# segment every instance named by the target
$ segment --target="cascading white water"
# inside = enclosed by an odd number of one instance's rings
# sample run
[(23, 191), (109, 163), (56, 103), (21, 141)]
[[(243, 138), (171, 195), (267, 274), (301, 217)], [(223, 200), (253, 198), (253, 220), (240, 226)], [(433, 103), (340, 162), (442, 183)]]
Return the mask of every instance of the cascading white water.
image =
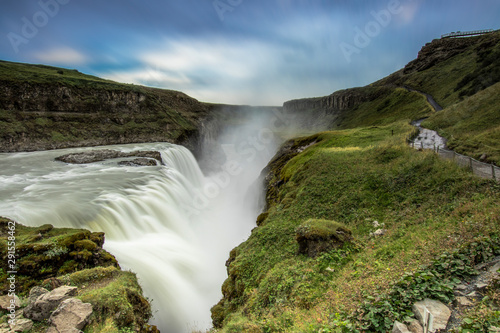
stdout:
[(298, 131), (304, 133), (303, 121), (278, 109), (261, 109), (251, 108), (221, 113), (208, 128), (201, 146), (203, 165), (207, 165), (209, 176), (204, 176), (192, 154), (184, 147), (163, 143), (110, 146), (105, 148), (128, 152), (136, 150), (155, 150), (161, 152), (164, 165), (144, 167), (119, 166), (116, 160), (80, 165), (73, 165), (54, 161), (55, 157), (71, 152), (79, 152), (97, 148), (83, 148), (27, 153), (0, 154), (0, 216), (6, 216), (26, 225), (35, 226), (50, 223), (57, 227), (85, 228), (106, 233), (105, 249), (114, 254), (122, 267), (136, 272), (146, 296), (153, 301), (154, 318), (152, 322), (164, 333), (177, 333), (209, 328), (211, 324), (210, 309), (222, 297), (220, 289), (226, 275), (225, 263), (231, 250), (247, 238), (260, 211), (259, 198), (263, 191), (261, 182), (257, 181), (262, 170), (274, 154), (282, 138)]
[[(253, 201), (248, 199), (248, 192), (275, 148), (266, 149), (262, 157), (245, 164), (234, 161), (230, 174), (224, 169), (205, 178), (192, 154), (184, 147), (167, 144), (143, 144), (137, 145), (110, 146), (106, 148), (124, 151), (139, 150), (159, 150), (165, 166), (147, 167), (120, 167), (115, 160), (83, 165), (72, 165), (54, 161), (55, 157), (71, 152), (78, 152), (87, 150), (83, 148), (31, 153), (0, 154), (1, 181), (0, 196), (0, 215), (9, 217), (23, 224), (34, 226), (49, 223), (57, 227), (85, 228), (106, 233), (105, 248), (116, 256), (122, 268), (136, 272), (146, 296), (153, 300), (154, 319), (151, 324), (156, 324), (162, 332), (187, 332), (210, 327), (210, 308), (221, 298), (220, 287), (226, 276), (224, 264), (230, 250), (245, 239), (254, 225), (258, 210)], [(259, 188), (250, 197), (257, 197)]]

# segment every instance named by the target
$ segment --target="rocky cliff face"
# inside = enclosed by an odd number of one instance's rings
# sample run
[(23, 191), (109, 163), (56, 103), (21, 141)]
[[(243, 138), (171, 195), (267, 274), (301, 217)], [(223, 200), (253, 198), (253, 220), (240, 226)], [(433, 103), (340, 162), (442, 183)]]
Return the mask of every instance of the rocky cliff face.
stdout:
[(368, 87), (352, 88), (335, 92), (328, 96), (322, 97), (298, 99), (285, 102), (283, 106), (285, 113), (292, 114), (302, 115), (304, 119), (302, 122), (306, 128), (317, 127), (320, 123), (328, 125), (325, 128), (330, 128), (336, 124), (340, 124), (344, 115), (351, 110), (363, 103), (372, 100), (378, 96), (375, 90)]
[[(73, 147), (160, 141), (165, 142), (194, 144), (201, 123), (215, 106), (203, 103), (180, 92), (132, 85), (120, 84), (91, 77), (78, 79), (54, 75), (39, 79), (36, 66), (24, 65), (30, 69), (35, 68), (21, 79), (13, 75), (0, 73), (0, 152), (27, 151)], [(9, 64), (2, 61), (3, 70)]]
[(409, 74), (417, 71), (419, 72), (425, 70), (462, 52), (472, 45), (477, 44), (477, 39), (473, 38), (453, 38), (451, 39), (436, 39), (422, 47), (418, 54), (417, 58), (406, 65), (403, 71), (404, 74)]
[(362, 89), (355, 88), (353, 89), (348, 89), (335, 92), (329, 96), (313, 98), (298, 99), (285, 102), (283, 106), (287, 112), (294, 112), (308, 110), (325, 110), (331, 113), (343, 111), (347, 110), (367, 100), (368, 96), (363, 93)]

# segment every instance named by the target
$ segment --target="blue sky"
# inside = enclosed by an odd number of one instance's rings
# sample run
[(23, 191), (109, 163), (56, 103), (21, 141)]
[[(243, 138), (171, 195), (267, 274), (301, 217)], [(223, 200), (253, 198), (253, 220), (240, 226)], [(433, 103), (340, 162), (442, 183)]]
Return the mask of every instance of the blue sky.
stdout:
[(182, 91), (202, 101), (211, 102), (258, 105), (281, 105), (284, 101), (297, 98), (327, 95), (339, 89), (366, 85), (399, 69), (414, 58), (424, 44), (447, 32), (499, 28), (500, 0), (448, 0), (174, 0), (2, 0), (0, 14), (0, 59), (19, 62), (38, 63), (77, 69), (82, 72), (122, 82), (140, 84)]

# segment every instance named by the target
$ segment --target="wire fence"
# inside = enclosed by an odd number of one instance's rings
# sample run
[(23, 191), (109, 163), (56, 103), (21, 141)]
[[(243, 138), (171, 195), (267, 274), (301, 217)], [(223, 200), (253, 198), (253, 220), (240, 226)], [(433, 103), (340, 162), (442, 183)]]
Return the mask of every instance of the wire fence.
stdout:
[[(460, 166), (466, 168), (470, 170), (476, 175), (483, 178), (492, 179), (498, 181), (500, 180), (500, 168), (492, 164), (481, 162), (468, 156), (463, 155), (447, 149), (438, 146), (431, 149), (435, 152), (441, 157), (445, 159), (452, 160)], [(410, 142), (411, 146), (415, 148), (420, 148), (425, 149), (428, 147), (420, 147), (420, 145)]]

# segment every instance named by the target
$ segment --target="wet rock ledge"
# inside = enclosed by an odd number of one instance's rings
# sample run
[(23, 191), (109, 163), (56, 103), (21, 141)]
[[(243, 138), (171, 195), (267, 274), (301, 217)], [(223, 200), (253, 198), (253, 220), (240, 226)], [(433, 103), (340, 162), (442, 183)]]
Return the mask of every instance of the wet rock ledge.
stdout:
[(84, 164), (98, 162), (118, 158), (139, 157), (131, 161), (123, 161), (122, 165), (144, 166), (157, 165), (157, 161), (162, 165), (162, 160), (160, 152), (156, 151), (142, 151), (124, 152), (108, 149), (100, 149), (98, 150), (93, 150), (86, 152), (66, 154), (55, 158), (56, 161), (59, 161), (72, 164)]

